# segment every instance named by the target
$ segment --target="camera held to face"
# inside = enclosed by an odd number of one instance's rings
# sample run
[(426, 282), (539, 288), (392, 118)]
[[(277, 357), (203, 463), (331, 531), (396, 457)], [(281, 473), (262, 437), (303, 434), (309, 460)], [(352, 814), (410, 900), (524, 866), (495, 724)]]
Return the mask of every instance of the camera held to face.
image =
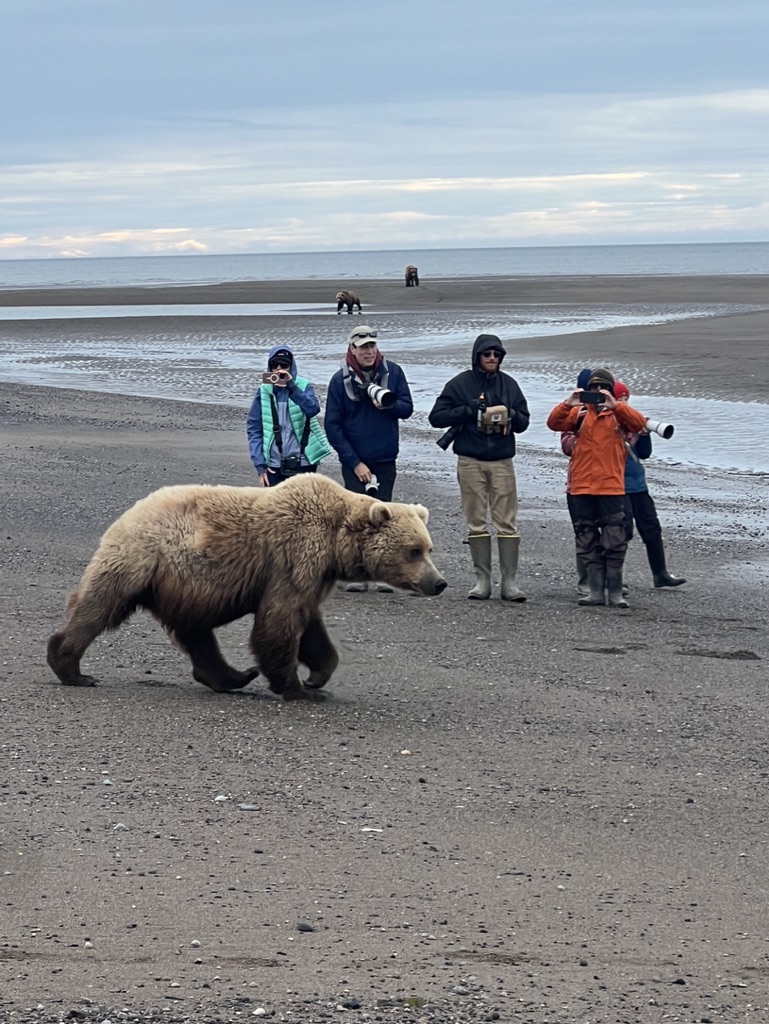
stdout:
[(605, 402), (605, 396), (600, 391), (590, 390), (581, 390), (580, 396), (581, 404), (598, 406)]
[(380, 386), (375, 383), (370, 383), (366, 389), (368, 396), (376, 408), (384, 410), (392, 408), (396, 401), (396, 395), (387, 389)]
[(280, 383), (286, 378), (286, 371), (278, 372), (280, 371), (267, 371), (262, 374), (261, 381), (264, 384), (271, 384), (275, 385)]

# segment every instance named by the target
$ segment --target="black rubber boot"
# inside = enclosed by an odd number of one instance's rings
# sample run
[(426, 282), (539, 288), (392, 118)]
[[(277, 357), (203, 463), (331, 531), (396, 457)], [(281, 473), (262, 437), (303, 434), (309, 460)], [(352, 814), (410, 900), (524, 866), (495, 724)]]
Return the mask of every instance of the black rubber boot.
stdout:
[(680, 586), (686, 582), (686, 578), (678, 578), (671, 575), (666, 568), (666, 560), (663, 542), (661, 536), (655, 540), (646, 543), (647, 558), (651, 569), (655, 588), (674, 587)]
[(610, 606), (621, 608), (628, 608), (629, 605), (623, 594), (622, 570), (607, 570), (606, 577), (606, 586), (608, 597), (608, 602)]
[(595, 566), (588, 566), (587, 571), (587, 575), (590, 591), (587, 596), (579, 598), (578, 604), (582, 606), (604, 606), (606, 603), (605, 589), (606, 585), (606, 574), (603, 567)]
[(587, 596), (589, 593), (589, 589), (587, 573), (587, 569), (580, 555), (576, 554), (577, 583), (577, 591), (580, 596)]

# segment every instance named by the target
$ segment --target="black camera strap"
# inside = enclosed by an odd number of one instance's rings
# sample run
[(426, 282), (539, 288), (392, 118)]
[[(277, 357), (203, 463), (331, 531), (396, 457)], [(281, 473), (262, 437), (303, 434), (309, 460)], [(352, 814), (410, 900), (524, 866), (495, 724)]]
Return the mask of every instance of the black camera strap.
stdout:
[[(283, 448), (283, 444), (276, 401), (272, 392), (269, 395), (273, 424), (273, 430), (275, 438), (275, 443), (282, 458)], [(299, 442), (302, 455), (306, 448), (310, 434), (310, 418), (305, 416), (305, 422), (301, 438)]]

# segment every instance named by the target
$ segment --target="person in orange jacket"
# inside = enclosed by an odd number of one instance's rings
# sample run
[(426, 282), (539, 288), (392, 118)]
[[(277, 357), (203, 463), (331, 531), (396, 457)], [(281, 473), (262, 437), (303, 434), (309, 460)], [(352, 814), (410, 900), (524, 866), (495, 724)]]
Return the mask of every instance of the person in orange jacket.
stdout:
[(628, 540), (624, 524), (625, 464), (627, 455), (626, 432), (639, 432), (645, 428), (646, 416), (624, 402), (617, 402), (613, 392), (614, 376), (605, 366), (590, 370), (587, 392), (577, 388), (552, 410), (547, 421), (549, 429), (560, 432), (577, 429), (569, 469), (569, 489), (577, 556), (586, 565), (590, 593), (579, 599), (579, 605), (605, 605), (607, 597), (611, 606), (625, 608), (629, 605), (622, 592), (622, 572)]

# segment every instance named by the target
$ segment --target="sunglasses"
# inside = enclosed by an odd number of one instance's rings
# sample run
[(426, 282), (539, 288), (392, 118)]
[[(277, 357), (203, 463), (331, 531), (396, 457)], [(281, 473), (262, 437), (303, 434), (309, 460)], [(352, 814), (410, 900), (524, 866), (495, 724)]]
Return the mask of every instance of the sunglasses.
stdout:
[(287, 360), (281, 359), (277, 359), (269, 362), (268, 367), (270, 370), (281, 369), (290, 369), (291, 363)]
[(501, 360), (501, 354), (496, 350), (488, 350), (480, 353), (483, 358), (493, 358), (497, 360)]
[(373, 330), (374, 331), (355, 333), (353, 336), (351, 341), (356, 342), (362, 339), (368, 338), (377, 339), (377, 331)]

